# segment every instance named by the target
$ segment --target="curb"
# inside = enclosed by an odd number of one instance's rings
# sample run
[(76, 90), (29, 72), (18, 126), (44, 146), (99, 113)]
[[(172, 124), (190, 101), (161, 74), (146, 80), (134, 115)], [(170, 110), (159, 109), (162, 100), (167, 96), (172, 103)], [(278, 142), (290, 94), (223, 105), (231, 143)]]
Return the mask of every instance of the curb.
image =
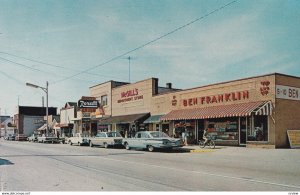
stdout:
[(191, 152), (189, 153), (203, 153), (216, 151), (212, 149), (194, 149), (189, 151)]

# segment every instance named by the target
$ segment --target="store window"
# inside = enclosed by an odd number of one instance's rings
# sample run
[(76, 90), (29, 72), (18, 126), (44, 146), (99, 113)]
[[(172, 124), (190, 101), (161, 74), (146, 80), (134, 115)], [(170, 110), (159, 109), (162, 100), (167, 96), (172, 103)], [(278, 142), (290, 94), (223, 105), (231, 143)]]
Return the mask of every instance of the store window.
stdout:
[(238, 119), (236, 118), (224, 118), (220, 119), (212, 119), (208, 120), (206, 126), (208, 129), (209, 134), (212, 138), (213, 139), (219, 141), (231, 141), (238, 140), (238, 128), (239, 130), (238, 123)]
[(197, 142), (196, 137), (195, 131), (196, 129), (196, 121), (194, 120), (187, 120), (183, 121), (178, 121), (174, 122), (175, 128), (174, 137), (177, 138), (183, 138), (183, 133), (187, 135), (184, 136), (187, 136), (187, 143), (190, 144), (195, 144)]
[(103, 106), (107, 106), (108, 105), (107, 96), (108, 95), (103, 95), (105, 96), (101, 96), (101, 105)]
[(264, 116), (256, 115), (252, 118), (249, 118), (248, 132), (247, 135), (247, 141), (268, 141), (268, 116)]

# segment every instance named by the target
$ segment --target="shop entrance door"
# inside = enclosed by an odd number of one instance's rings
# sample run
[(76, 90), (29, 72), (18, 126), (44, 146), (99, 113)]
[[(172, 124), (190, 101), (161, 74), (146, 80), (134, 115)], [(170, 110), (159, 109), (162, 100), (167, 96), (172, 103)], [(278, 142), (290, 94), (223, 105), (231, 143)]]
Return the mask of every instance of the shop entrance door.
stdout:
[(239, 136), (239, 145), (244, 146), (246, 145), (247, 128), (247, 118), (245, 117), (241, 117), (240, 120)]

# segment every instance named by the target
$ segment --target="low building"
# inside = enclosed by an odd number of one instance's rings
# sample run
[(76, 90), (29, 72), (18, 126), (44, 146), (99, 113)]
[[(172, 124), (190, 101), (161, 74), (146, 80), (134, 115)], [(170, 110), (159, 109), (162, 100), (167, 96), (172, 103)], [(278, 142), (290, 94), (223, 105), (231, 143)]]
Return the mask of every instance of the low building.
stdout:
[(210, 134), (215, 140), (217, 144), (224, 145), (245, 146), (252, 147), (257, 146), (261, 147), (280, 148), (290, 147), (287, 134), (287, 130), (296, 129), (300, 129), (300, 119), (298, 114), (300, 110), (300, 78), (293, 76), (276, 73), (265, 75), (208, 85), (190, 89), (180, 90), (173, 89), (165, 90), (160, 94), (158, 84), (158, 79), (153, 78), (104, 90), (102, 88), (106, 83), (95, 86), (90, 88), (91, 96), (99, 98), (96, 94), (100, 94), (106, 97), (108, 103), (103, 108), (109, 111), (109, 116), (98, 120), (98, 126), (105, 126), (112, 130), (119, 130), (125, 134), (131, 129), (135, 131), (144, 130), (158, 130), (163, 131), (172, 136), (177, 137), (181, 137), (184, 131), (188, 136), (188, 144), (196, 144), (202, 137), (202, 133), (204, 129), (209, 129)]
[[(24, 134), (28, 136), (29, 136), (36, 130), (42, 126), (45, 122), (46, 111), (46, 107), (42, 107), (22, 106), (18, 106), (18, 113), (14, 115), (14, 124), (16, 124), (17, 132), (15, 133), (20, 134)], [(55, 107), (49, 107), (48, 110), (48, 114), (49, 116), (53, 115), (57, 116), (57, 108)]]

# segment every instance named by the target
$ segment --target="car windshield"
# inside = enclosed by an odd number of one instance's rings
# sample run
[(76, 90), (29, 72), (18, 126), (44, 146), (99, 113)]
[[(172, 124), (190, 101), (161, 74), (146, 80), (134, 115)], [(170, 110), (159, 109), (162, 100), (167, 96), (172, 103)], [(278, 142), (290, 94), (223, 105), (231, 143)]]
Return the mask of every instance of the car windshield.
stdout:
[(168, 135), (162, 132), (157, 132), (159, 131), (155, 132), (150, 132), (150, 135), (154, 138), (166, 137), (166, 138), (170, 137)]
[(107, 137), (122, 137), (120, 133), (118, 132), (108, 132), (107, 135)]

